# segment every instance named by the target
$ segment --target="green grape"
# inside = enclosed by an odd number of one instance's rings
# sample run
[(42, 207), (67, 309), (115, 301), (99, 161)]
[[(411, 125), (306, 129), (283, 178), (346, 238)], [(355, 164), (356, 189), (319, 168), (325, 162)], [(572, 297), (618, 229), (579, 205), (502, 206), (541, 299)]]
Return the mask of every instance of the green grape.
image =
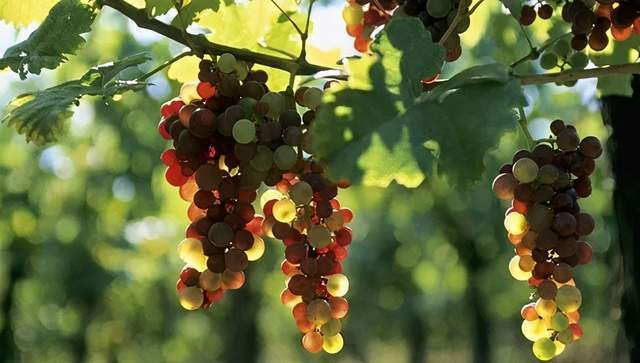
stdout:
[(557, 309), (556, 303), (552, 300), (540, 299), (538, 299), (535, 306), (535, 309), (539, 316), (543, 318), (550, 318), (556, 313)]
[(236, 64), (236, 59), (234, 55), (229, 53), (222, 53), (224, 54), (220, 55), (217, 61), (217, 66), (220, 71), (224, 73), (230, 73), (234, 71)]
[(197, 287), (184, 287), (179, 292), (179, 301), (182, 307), (187, 310), (196, 310), (201, 307), (203, 302), (204, 298), (203, 293), (201, 289)]
[(329, 230), (334, 231), (338, 230), (343, 227), (344, 223), (343, 215), (339, 212), (334, 212), (331, 214), (332, 215), (324, 219), (325, 224)]
[(363, 10), (361, 5), (355, 4), (351, 4), (343, 9), (342, 15), (344, 20), (347, 25), (352, 25), (359, 24), (362, 22), (364, 14)]
[(574, 68), (581, 69), (583, 69), (588, 65), (589, 61), (588, 57), (585, 53), (581, 52), (574, 52), (568, 59), (569, 64)]
[(453, 6), (453, 1), (449, 0), (429, 0), (426, 5), (427, 13), (431, 16), (435, 18), (441, 18), (446, 17), (451, 10)]
[(551, 339), (547, 338), (540, 338), (534, 342), (532, 349), (535, 357), (542, 361), (547, 361), (551, 359), (555, 356), (556, 348), (555, 344)]
[(256, 134), (256, 129), (254, 124), (251, 120), (245, 119), (239, 119), (234, 125), (232, 129), (232, 136), (238, 143), (243, 144), (251, 143), (254, 139)]
[(207, 291), (214, 291), (221, 287), (222, 281), (222, 274), (213, 272), (207, 269), (200, 274), (199, 279), (199, 286), (203, 289)]
[(555, 166), (551, 164), (547, 164), (542, 166), (539, 170), (538, 175), (538, 179), (541, 183), (546, 184), (553, 184), (558, 178), (560, 173), (559, 169)]
[(306, 316), (307, 320), (316, 326), (320, 326), (330, 321), (331, 319), (331, 310), (330, 306), (326, 300), (317, 298), (311, 301), (307, 306), (306, 312)]
[(559, 333), (556, 338), (558, 341), (566, 345), (567, 344), (568, 344), (574, 341), (573, 332), (571, 329), (567, 328)]
[(528, 226), (527, 220), (523, 214), (516, 212), (511, 212), (505, 216), (504, 223), (505, 229), (510, 233), (514, 235), (519, 235), (523, 233), (527, 230)]
[(277, 120), (279, 116), (283, 111), (285, 107), (285, 103), (284, 98), (281, 94), (274, 92), (269, 92), (262, 96), (261, 101), (267, 104), (269, 108), (266, 115), (272, 118)]
[(246, 63), (242, 61), (239, 61), (235, 63), (234, 69), (236, 72), (237, 78), (240, 80), (245, 80), (249, 72), (249, 69)]
[(581, 305), (582, 301), (582, 296), (580, 290), (574, 286), (568, 285), (564, 285), (558, 289), (555, 299), (555, 301), (559, 309), (566, 313), (570, 313), (578, 310)]
[(574, 80), (570, 81), (567, 81), (562, 83), (561, 85), (563, 85), (567, 87), (572, 87), (576, 85), (577, 81), (578, 80)]
[(552, 69), (556, 67), (558, 62), (558, 57), (555, 53), (549, 52), (544, 52), (540, 57), (540, 65), (543, 69), (548, 70)]
[(275, 163), (278, 168), (282, 170), (287, 171), (291, 170), (295, 165), (297, 161), (297, 153), (294, 148), (288, 145), (281, 145), (274, 151), (273, 158)]
[(559, 332), (563, 331), (568, 328), (569, 324), (569, 319), (564, 314), (560, 312), (556, 312), (556, 314), (551, 317), (551, 323), (550, 327), (554, 330)]
[(314, 87), (309, 87), (305, 92), (303, 96), (303, 105), (308, 108), (313, 109), (317, 108), (321, 103), (322, 98), (323, 94), (323, 91), (319, 89)]
[(263, 145), (258, 145), (257, 149), (256, 154), (252, 160), (250, 161), (250, 165), (258, 171), (265, 172), (271, 169), (273, 162), (273, 152), (267, 147)]
[(521, 158), (514, 163), (512, 168), (514, 177), (522, 183), (529, 183), (535, 180), (538, 174), (539, 169), (536, 163), (532, 159), (528, 158)]
[(307, 182), (301, 181), (290, 187), (288, 193), (291, 199), (298, 205), (305, 205), (311, 202), (313, 195), (313, 191), (311, 186)]
[(555, 43), (553, 47), (553, 52), (557, 54), (560, 57), (566, 58), (569, 54), (571, 52), (571, 48), (570, 41), (566, 38), (562, 38)]
[(348, 279), (345, 275), (338, 273), (340, 274), (335, 274), (327, 276), (327, 283), (326, 287), (328, 292), (333, 296), (337, 297), (341, 297), (345, 295), (348, 291), (349, 287), (349, 283)]
[(278, 201), (273, 205), (273, 215), (276, 220), (283, 223), (289, 223), (295, 219), (296, 215), (296, 207), (293, 201), (289, 199), (282, 199)]
[(245, 112), (245, 114), (250, 115), (254, 113), (255, 107), (255, 106), (257, 102), (258, 101), (253, 98), (249, 97), (243, 97), (238, 103), (238, 105), (242, 107)]
[(331, 234), (329, 230), (325, 227), (321, 225), (315, 225), (310, 227), (308, 231), (308, 236), (307, 236), (309, 244), (315, 248), (323, 248), (328, 246), (331, 242)]
[(340, 352), (344, 345), (344, 341), (343, 338), (341, 334), (335, 334), (337, 335), (330, 336), (326, 336), (324, 337), (324, 341), (322, 347), (324, 351), (330, 354), (334, 354)]
[(339, 319), (331, 319), (326, 323), (321, 326), (320, 330), (325, 337), (329, 336), (333, 336), (339, 333), (340, 333), (342, 327), (341, 322)]

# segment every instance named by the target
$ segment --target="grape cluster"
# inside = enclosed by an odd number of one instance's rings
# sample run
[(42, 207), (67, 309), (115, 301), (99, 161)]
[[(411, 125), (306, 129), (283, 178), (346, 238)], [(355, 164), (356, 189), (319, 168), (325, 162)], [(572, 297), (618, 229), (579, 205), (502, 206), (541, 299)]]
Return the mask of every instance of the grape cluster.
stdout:
[(342, 208), (337, 200), (338, 187), (347, 187), (346, 183), (334, 184), (325, 178), (322, 166), (313, 162), (305, 164), (304, 171), (297, 176), (289, 175), (277, 185), (277, 190), (286, 195), (283, 199), (277, 194), (264, 204), (263, 211), (265, 216), (264, 233), (282, 240), (285, 246), (285, 259), (281, 265), (282, 272), (288, 277), (285, 288), (281, 294), (281, 302), (291, 308), (297, 326), (304, 335), (302, 341), (304, 348), (310, 352), (317, 352), (322, 349), (329, 353), (336, 353), (342, 349), (341, 320), (348, 312), (348, 302), (343, 296), (347, 293), (349, 286), (348, 278), (342, 274), (342, 262), (348, 255), (347, 248), (352, 240), (352, 230), (346, 226), (353, 218), (352, 212), (347, 208)]
[[(262, 236), (277, 237), (298, 251), (301, 260), (291, 267), (299, 277), (292, 277), (287, 291), (293, 301), (297, 296), (305, 310), (304, 319), (309, 325), (302, 343), (307, 350), (317, 352), (322, 348), (331, 353), (339, 351), (343, 345), (340, 320), (347, 312), (346, 300), (342, 298), (348, 287), (348, 280), (342, 275), (340, 262), (347, 256), (345, 246), (351, 242), (351, 230), (344, 226), (351, 218), (351, 211), (340, 207), (336, 199), (338, 185), (325, 178), (324, 168), (311, 156), (309, 128), (324, 91), (314, 87), (301, 87), (297, 91), (271, 92), (267, 85), (268, 76), (264, 71), (251, 69), (251, 65), (235, 59), (232, 54), (225, 53), (211, 60), (203, 59), (199, 65), (199, 82), (184, 84), (178, 97), (162, 105), (159, 132), (164, 139), (172, 141), (173, 147), (164, 151), (160, 158), (167, 167), (165, 177), (168, 183), (179, 188), (179, 196), (190, 204), (186, 213), (191, 222), (178, 246), (178, 254), (185, 264), (177, 283), (180, 304), (187, 310), (208, 308), (223, 297), (225, 291), (241, 288), (245, 281), (244, 272), (249, 262), (259, 259), (266, 249)], [(261, 195), (265, 216), (257, 215), (253, 205), (263, 184), (273, 188)], [(323, 309), (325, 305), (331, 307), (329, 316)], [(294, 316), (298, 317), (300, 307), (294, 310)], [(287, 247), (287, 256), (291, 256), (291, 248)]]
[[(599, 0), (595, 1), (585, 0), (565, 1), (561, 11), (561, 16), (564, 21), (570, 24), (573, 36), (571, 40), (571, 47), (579, 51), (584, 49), (588, 46), (595, 51), (600, 51), (606, 48), (609, 42), (608, 30), (616, 41), (622, 41), (628, 39), (634, 32), (640, 35), (640, 3), (633, 0)], [(549, 19), (553, 13), (553, 6), (543, 1), (539, 1), (533, 5), (524, 5), (521, 12), (520, 23), (524, 25), (530, 25), (536, 20), (536, 15), (543, 19)]]
[(592, 190), (589, 175), (594, 171), (596, 158), (602, 154), (602, 146), (597, 138), (590, 136), (580, 140), (575, 128), (558, 119), (551, 123), (551, 130), (555, 137), (552, 143), (540, 143), (531, 151), (522, 149), (514, 154), (512, 163), (502, 166), (492, 185), (493, 191), (500, 200), (511, 200), (511, 207), (506, 211), (504, 224), (516, 254), (509, 263), (509, 271), (515, 279), (528, 282), (533, 291), (532, 302), (524, 306), (521, 311), (523, 319), (522, 332), (527, 339), (533, 341), (533, 353), (538, 359), (546, 361), (561, 353), (566, 345), (581, 338), (583, 333), (579, 323), (580, 315), (578, 310), (582, 302), (581, 292), (575, 285), (573, 270), (577, 265), (589, 263), (592, 257), (592, 247), (582, 239), (595, 229), (594, 218), (580, 210), (578, 199), (588, 197)]
[[(586, 53), (582, 51), (576, 51), (571, 48), (570, 40), (566, 37), (558, 40), (549, 48), (541, 54), (539, 60), (541, 68), (548, 70), (558, 68), (562, 71), (568, 69), (585, 69), (590, 61)], [(555, 84), (569, 86), (573, 86), (578, 82), (574, 80)]]
[[(355, 38), (354, 45), (355, 49), (361, 52), (366, 52), (372, 40), (371, 36), (375, 29), (387, 23), (393, 15), (417, 17), (421, 20), (427, 30), (431, 33), (433, 41), (439, 41), (443, 36), (456, 16), (461, 0), (347, 0), (347, 4), (343, 10), (343, 17), (347, 25), (347, 33)], [(468, 29), (470, 24), (470, 17), (464, 17), (458, 24), (455, 30), (446, 40), (443, 45), (446, 50), (446, 57), (449, 62), (457, 60), (460, 56), (462, 51), (459, 35)], [(469, 11), (468, 7), (469, 3), (465, 3), (465, 11)]]

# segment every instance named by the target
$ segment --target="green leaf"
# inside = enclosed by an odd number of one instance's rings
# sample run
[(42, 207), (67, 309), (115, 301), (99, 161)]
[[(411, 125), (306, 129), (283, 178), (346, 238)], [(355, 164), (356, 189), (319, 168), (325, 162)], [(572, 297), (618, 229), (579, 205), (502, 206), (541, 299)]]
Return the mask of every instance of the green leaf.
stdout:
[(52, 8), (47, 17), (38, 29), (33, 32), (26, 40), (7, 49), (3, 58), (0, 58), (0, 70), (9, 67), (15, 72), (19, 74), (21, 79), (25, 79), (28, 73), (39, 74), (43, 68), (54, 69), (67, 59), (65, 55), (74, 53), (86, 41), (79, 35), (90, 31), (95, 14), (94, 9), (82, 3), (78, 0), (62, 0)]
[(510, 78), (509, 69), (506, 65), (498, 63), (475, 66), (467, 69), (457, 74), (444, 83), (436, 87), (429, 93), (425, 95), (425, 100), (439, 100), (441, 103), (443, 96), (448, 92), (470, 84), (488, 82), (486, 81), (507, 82)]
[(27, 26), (32, 22), (40, 22), (46, 17), (50, 10), (59, 0), (2, 0), (0, 3), (0, 20), (13, 24), (17, 27), (22, 26)]
[[(510, 79), (503, 66), (491, 65), (481, 66), (453, 77), (452, 85), (443, 87), (439, 94), (446, 93), (446, 97), (421, 97), (417, 99), (411, 97), (420, 87), (420, 78), (438, 73), (442, 58), (442, 50), (428, 38), (422, 46), (410, 40), (395, 42), (397, 36), (410, 34), (420, 40), (424, 27), (413, 19), (394, 19), (374, 49), (382, 53), (348, 61), (349, 84), (329, 89), (312, 127), (314, 155), (327, 163), (330, 174), (336, 180), (345, 178), (357, 183), (383, 187), (394, 181), (409, 187), (417, 187), (436, 168), (454, 184), (464, 186), (480, 177), (484, 169), (483, 158), (486, 152), (497, 143), (502, 134), (516, 125), (517, 118), (513, 108), (527, 104), (518, 82)], [(484, 70), (486, 75), (478, 75)]]
[(220, 7), (220, 0), (192, 0), (189, 2), (180, 9), (179, 15), (174, 18), (171, 24), (178, 27), (188, 27), (190, 24), (199, 19), (199, 13), (203, 11), (208, 9), (212, 11), (218, 11)]
[(146, 82), (140, 82), (131, 77), (119, 78), (123, 73), (149, 60), (149, 57), (143, 54), (137, 54), (118, 61), (105, 64), (92, 68), (79, 79), (70, 81), (44, 90), (23, 94), (9, 102), (7, 114), (2, 118), (1, 122), (13, 127), (21, 134), (25, 135), (27, 140), (39, 145), (54, 141), (63, 133), (65, 122), (73, 113), (70, 109), (71, 104), (76, 104), (84, 95), (110, 97), (130, 90), (137, 91), (142, 89), (146, 86)]
[(146, 0), (145, 5), (145, 10), (150, 17), (154, 17), (162, 15), (166, 13), (171, 9), (174, 8), (174, 0)]
[(522, 5), (522, 1), (520, 0), (500, 0), (503, 5), (508, 9), (514, 18), (519, 19), (521, 15)]

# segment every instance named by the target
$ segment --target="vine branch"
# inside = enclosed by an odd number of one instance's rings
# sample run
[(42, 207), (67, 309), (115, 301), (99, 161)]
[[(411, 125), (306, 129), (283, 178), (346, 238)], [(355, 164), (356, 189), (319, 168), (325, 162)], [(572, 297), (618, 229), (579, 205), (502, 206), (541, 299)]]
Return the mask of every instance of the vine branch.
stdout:
[(237, 58), (245, 61), (291, 72), (295, 72), (299, 75), (311, 75), (321, 71), (331, 70), (336, 71), (337, 69), (309, 63), (304, 59), (300, 60), (293, 60), (270, 55), (263, 54), (244, 49), (236, 48), (212, 42), (202, 35), (196, 35), (185, 32), (184, 33), (179, 29), (155, 19), (148, 17), (144, 9), (139, 9), (129, 4), (123, 0), (99, 0), (100, 5), (112, 8), (135, 22), (138, 27), (153, 31), (188, 47), (194, 52), (198, 54), (206, 54), (219, 55), (225, 53), (231, 53)]
[(148, 79), (155, 74), (179, 60), (187, 56), (193, 55), (195, 53), (191, 51), (187, 51), (177, 55), (171, 59), (163, 63), (145, 74), (137, 78), (138, 81), (144, 81)]

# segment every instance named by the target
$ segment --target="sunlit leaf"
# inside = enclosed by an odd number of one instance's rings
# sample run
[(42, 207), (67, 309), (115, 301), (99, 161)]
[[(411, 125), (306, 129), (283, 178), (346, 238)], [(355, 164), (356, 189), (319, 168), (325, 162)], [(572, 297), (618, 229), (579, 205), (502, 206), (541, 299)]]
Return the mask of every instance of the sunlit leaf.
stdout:
[(33, 22), (41, 22), (46, 17), (50, 10), (59, 0), (2, 0), (0, 3), (0, 20), (13, 24), (16, 26), (26, 26)]
[(19, 74), (22, 79), (26, 78), (27, 73), (39, 74), (43, 68), (54, 69), (67, 59), (66, 55), (74, 53), (86, 41), (80, 35), (89, 31), (95, 15), (94, 9), (76, 0), (62, 0), (52, 8), (49, 14), (40, 27), (36, 30), (24, 41), (8, 48), (0, 62), (0, 70), (9, 67), (15, 72)]
[(40, 145), (56, 140), (64, 131), (65, 122), (73, 113), (70, 108), (72, 104), (77, 104), (78, 100), (85, 95), (111, 97), (132, 90), (136, 91), (144, 88), (147, 83), (138, 81), (132, 78), (118, 78), (122, 72), (150, 60), (146, 55), (139, 54), (92, 68), (79, 79), (66, 82), (56, 86), (35, 92), (23, 94), (12, 100), (8, 106), (8, 111), (1, 121), (15, 128), (20, 134), (24, 134), (28, 140)]
[[(473, 70), (456, 78), (444, 97), (431, 101), (423, 97), (419, 101), (411, 97), (420, 86), (420, 77), (438, 72), (444, 51), (426, 36), (426, 43), (407, 40), (391, 43), (403, 34), (411, 34), (419, 39), (427, 34), (419, 21), (412, 19), (398, 19), (391, 22), (387, 30), (389, 34), (381, 37), (379, 44), (373, 49), (385, 49), (384, 53), (347, 62), (347, 70), (356, 72), (357, 77), (341, 87), (331, 87), (313, 125), (313, 147), (315, 155), (327, 162), (330, 173), (334, 179), (345, 178), (368, 185), (387, 186), (392, 180), (409, 187), (416, 187), (435, 169), (457, 185), (466, 185), (479, 177), (483, 171), (483, 157), (486, 151), (495, 145), (503, 132), (514, 127), (516, 118), (512, 108), (526, 104), (518, 83), (505, 76), (499, 66), (482, 66), (493, 71), (484, 79), (476, 77)], [(470, 112), (470, 110), (491, 110), (491, 112)]]
[(198, 66), (200, 59), (196, 56), (187, 56), (175, 62), (170, 66), (167, 74), (169, 78), (177, 81), (183, 83), (191, 81), (198, 80)]

